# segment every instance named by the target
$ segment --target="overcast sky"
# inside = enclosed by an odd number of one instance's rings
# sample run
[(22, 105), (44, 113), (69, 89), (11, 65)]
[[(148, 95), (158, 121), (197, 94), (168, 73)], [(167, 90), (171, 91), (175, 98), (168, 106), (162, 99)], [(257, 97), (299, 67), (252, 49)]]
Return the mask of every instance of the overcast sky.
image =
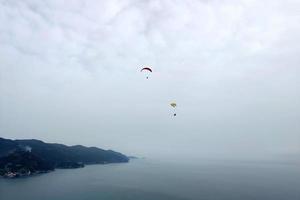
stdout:
[[(245, 157), (287, 155), (300, 155), (300, 1), (296, 0), (183, 0), (106, 0), (68, 0), (0, 0), (0, 136), (7, 138), (35, 138), (50, 142), (64, 143), (70, 145), (79, 144), (117, 150), (130, 155), (147, 156), (151, 157), (179, 155), (192, 157), (211, 156), (241, 156)], [(144, 66), (151, 66), (153, 71), (148, 81), (144, 74), (139, 71)], [(175, 100), (178, 105), (176, 118), (172, 116), (173, 111), (169, 103)]]

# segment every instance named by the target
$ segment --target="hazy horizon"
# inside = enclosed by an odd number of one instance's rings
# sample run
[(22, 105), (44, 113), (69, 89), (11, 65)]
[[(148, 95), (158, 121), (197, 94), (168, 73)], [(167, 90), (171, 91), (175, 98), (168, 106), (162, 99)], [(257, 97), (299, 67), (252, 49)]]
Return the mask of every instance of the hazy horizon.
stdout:
[[(166, 158), (204, 158), (287, 159), (300, 160), (300, 28), (299, 1), (269, 0), (263, 1), (253, 0), (231, 1), (206, 0), (170, 1), (157, 0), (151, 1), (116, 0), (104, 1), (93, 1), (27, 0), (25, 1), (0, 1), (0, 137), (11, 139), (38, 139), (47, 142), (71, 145), (78, 144), (116, 150), (128, 155)], [(139, 71), (143, 66), (151, 66), (154, 71), (148, 79)], [(178, 105), (176, 118), (173, 111), (169, 104), (175, 100)]]

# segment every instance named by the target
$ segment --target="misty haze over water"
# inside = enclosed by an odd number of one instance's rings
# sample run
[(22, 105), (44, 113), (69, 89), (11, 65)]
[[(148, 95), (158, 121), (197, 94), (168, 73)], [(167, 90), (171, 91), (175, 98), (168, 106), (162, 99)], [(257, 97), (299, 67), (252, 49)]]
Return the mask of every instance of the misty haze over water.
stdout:
[(117, 200), (125, 200), (140, 199), (151, 200), (155, 199), (160, 200), (251, 200), (265, 200), (269, 199), (276, 200), (298, 200), (300, 197), (300, 174), (299, 165), (283, 163), (271, 163), (210, 161), (202, 160), (201, 162), (183, 163), (142, 159), (140, 160), (134, 160), (127, 164), (92, 165), (81, 169), (69, 170), (56, 170), (55, 172), (34, 177), (10, 180), (4, 179), (0, 179), (0, 199), (7, 200), (16, 200), (20, 199), (29, 200), (51, 200), (55, 199), (64, 200), (92, 200), (96, 199)]

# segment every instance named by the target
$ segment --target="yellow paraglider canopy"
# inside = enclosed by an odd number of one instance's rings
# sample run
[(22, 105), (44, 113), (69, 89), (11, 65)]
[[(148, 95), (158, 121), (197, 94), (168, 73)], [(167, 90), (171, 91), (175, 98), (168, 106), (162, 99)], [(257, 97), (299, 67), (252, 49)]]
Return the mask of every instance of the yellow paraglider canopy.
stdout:
[[(177, 105), (175, 102), (171, 102), (170, 104), (174, 109), (175, 112)], [(172, 115), (176, 116), (178, 114), (175, 113)]]
[(175, 108), (177, 105), (175, 102), (170, 103), (171, 106)]

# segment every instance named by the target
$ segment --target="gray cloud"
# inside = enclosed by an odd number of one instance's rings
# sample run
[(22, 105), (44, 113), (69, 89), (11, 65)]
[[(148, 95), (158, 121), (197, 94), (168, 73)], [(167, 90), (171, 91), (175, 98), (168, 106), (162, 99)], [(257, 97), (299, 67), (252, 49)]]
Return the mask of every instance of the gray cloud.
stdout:
[[(298, 124), (300, 113), (300, 72), (299, 65), (300, 17), (298, 13), (300, 6), (298, 1), (269, 0), (263, 1), (250, 0), (236, 1), (135, 1), (131, 0), (123, 1), (114, 0), (106, 1), (47, 1), (28, 0), (26, 1), (0, 1), (0, 130), (1, 136), (11, 138), (39, 138), (48, 141), (98, 146), (119, 150), (129, 154), (152, 156), (164, 156), (177, 155), (179, 148), (181, 154), (194, 157), (211, 155), (234, 156), (264, 156), (300, 153), (300, 128)], [(139, 70), (144, 65), (153, 66), (154, 72), (150, 80), (145, 81)], [(171, 117), (172, 111), (167, 104), (175, 99), (178, 103), (178, 115), (175, 119)]]

